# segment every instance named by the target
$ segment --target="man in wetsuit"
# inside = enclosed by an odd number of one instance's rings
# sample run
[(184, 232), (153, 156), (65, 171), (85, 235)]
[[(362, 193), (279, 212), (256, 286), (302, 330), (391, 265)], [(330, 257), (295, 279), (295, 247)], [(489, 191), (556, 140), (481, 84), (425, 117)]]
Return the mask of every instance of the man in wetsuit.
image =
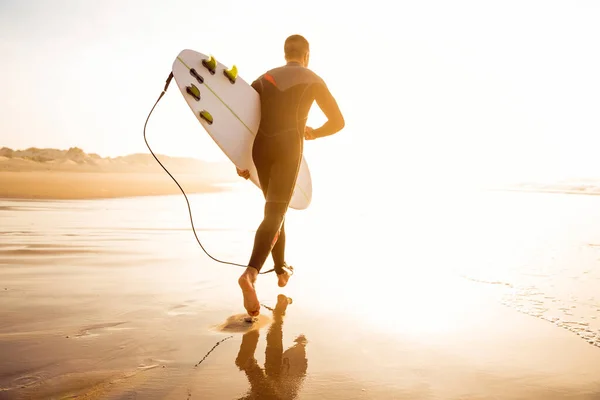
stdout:
[[(278, 285), (284, 288), (289, 278), (284, 257), (285, 241), (284, 218), (293, 193), (303, 153), (303, 139), (312, 140), (334, 134), (341, 130), (345, 123), (336, 101), (328, 89), (323, 79), (307, 68), (309, 60), (309, 43), (302, 35), (292, 35), (287, 38), (284, 45), (285, 65), (270, 70), (262, 75), (252, 83), (252, 87), (259, 93), (261, 102), (261, 119), (258, 131), (253, 144), (253, 160), (256, 167), (261, 188), (266, 201), (263, 220), (256, 232), (254, 246), (247, 268), (238, 281), (244, 297), (244, 306), (251, 317), (259, 314), (260, 306), (254, 287), (255, 281), (269, 254), (273, 257), (275, 271), (278, 277)], [(329, 121), (316, 130), (306, 126), (308, 114), (315, 100)], [(249, 172), (237, 169), (238, 174), (248, 180)]]

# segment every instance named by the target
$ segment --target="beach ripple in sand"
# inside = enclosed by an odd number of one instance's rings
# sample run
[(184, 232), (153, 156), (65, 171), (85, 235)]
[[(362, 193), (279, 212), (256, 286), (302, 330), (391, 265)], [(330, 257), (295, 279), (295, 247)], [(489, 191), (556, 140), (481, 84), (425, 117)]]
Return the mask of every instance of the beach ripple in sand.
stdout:
[(120, 322), (104, 323), (96, 324), (84, 327), (78, 333), (73, 336), (76, 337), (85, 337), (98, 336), (104, 332), (108, 332), (116, 330), (133, 329), (130, 327), (122, 327), (121, 325), (128, 323), (124, 321), (125, 322)]
[(13, 386), (16, 387), (20, 388), (24, 388), (28, 386), (34, 385), (38, 383), (44, 379), (42, 376), (34, 375), (25, 375), (27, 376), (22, 376), (18, 378), (13, 381)]

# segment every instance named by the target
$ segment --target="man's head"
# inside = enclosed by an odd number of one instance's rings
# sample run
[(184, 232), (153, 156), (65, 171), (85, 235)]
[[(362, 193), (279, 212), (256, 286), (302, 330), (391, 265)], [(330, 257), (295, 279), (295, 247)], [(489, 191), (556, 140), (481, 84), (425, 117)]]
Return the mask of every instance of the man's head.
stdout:
[(284, 52), (285, 58), (287, 62), (298, 62), (304, 66), (304, 67), (308, 67), (309, 57), (309, 43), (303, 36), (295, 34), (297, 35), (292, 35), (287, 38), (284, 45)]

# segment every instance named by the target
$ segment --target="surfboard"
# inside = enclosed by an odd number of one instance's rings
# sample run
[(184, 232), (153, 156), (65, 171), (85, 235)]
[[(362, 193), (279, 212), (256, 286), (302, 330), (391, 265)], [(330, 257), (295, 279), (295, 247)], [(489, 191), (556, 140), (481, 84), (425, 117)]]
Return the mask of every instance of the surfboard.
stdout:
[[(201, 125), (235, 166), (250, 173), (249, 179), (260, 189), (260, 184), (252, 156), (252, 146), (259, 127), (261, 115), (259, 94), (238, 73), (236, 66), (228, 67), (212, 57), (188, 48), (179, 53), (172, 65), (173, 76), (185, 100)], [(312, 184), (310, 172), (306, 160), (303, 156), (290, 204), (291, 208), (302, 210), (310, 205), (312, 197)]]

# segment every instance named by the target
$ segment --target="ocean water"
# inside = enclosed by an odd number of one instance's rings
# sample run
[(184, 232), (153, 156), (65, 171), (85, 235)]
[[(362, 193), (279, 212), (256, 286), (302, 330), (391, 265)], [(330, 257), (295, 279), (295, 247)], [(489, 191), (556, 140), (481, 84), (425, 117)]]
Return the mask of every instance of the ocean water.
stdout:
[(492, 193), (481, 196), (480, 208), (470, 219), (472, 252), (467, 253), (465, 264), (455, 270), (463, 277), (500, 290), (501, 303), (534, 317), (541, 318), (573, 333), (593, 345), (600, 347), (600, 197), (580, 195), (533, 193)]
[[(311, 274), (298, 274), (295, 291), (318, 292), (312, 299), (314, 306), (340, 310), (347, 306), (367, 319), (375, 304), (400, 302), (407, 303), (418, 296), (420, 302), (413, 314), (404, 310), (406, 318), (437, 313), (432, 319), (440, 321), (439, 305), (462, 294), (452, 291), (451, 280), (475, 282), (507, 306), (571, 332), (592, 345), (600, 346), (600, 197), (556, 194), (480, 191), (442, 193), (405, 193), (374, 203), (365, 199), (352, 204), (316, 199), (310, 209), (303, 211), (291, 210), (287, 218), (288, 261), (300, 271), (309, 269)], [(76, 281), (86, 275), (98, 278), (94, 291), (99, 292), (109, 285), (119, 285), (127, 275), (119, 274), (119, 283), (109, 280), (115, 270), (131, 270), (132, 280), (124, 290), (135, 291), (137, 283), (161, 296), (165, 285), (185, 287), (190, 281), (202, 286), (201, 297), (207, 301), (230, 301), (221, 282), (234, 280), (242, 268), (221, 264), (208, 258), (194, 238), (185, 201), (181, 195), (172, 196), (76, 201), (46, 201), (0, 200), (0, 290), (12, 290), (3, 281), (18, 286), (19, 280), (37, 279), (48, 283), (48, 287), (68, 294), (63, 301), (88, 296), (90, 304), (94, 301), (89, 282), (80, 290)], [(244, 264), (250, 253), (255, 230), (262, 218), (262, 201), (254, 190), (234, 190), (230, 192), (190, 196), (195, 227), (203, 247), (218, 260)], [(18, 319), (0, 322), (2, 332), (14, 331)], [(60, 274), (61, 268), (82, 270), (80, 277)], [(434, 294), (423, 296), (422, 289), (429, 286)], [(323, 302), (322, 296), (341, 301)], [(420, 287), (405, 282), (425, 282)], [(35, 302), (35, 293), (31, 293), (30, 301)]]

